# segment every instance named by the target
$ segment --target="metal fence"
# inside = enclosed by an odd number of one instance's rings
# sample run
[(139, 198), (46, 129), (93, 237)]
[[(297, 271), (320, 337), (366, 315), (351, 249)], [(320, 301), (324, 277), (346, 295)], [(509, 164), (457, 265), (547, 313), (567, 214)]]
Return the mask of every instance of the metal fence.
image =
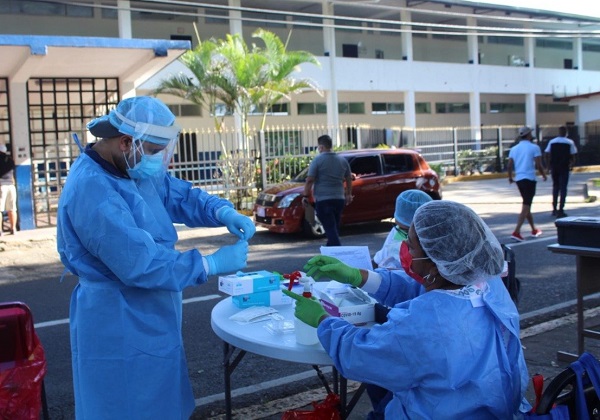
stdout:
[[(304, 126), (270, 127), (264, 131), (252, 130), (245, 136), (234, 130), (226, 130), (219, 132), (208, 130), (187, 130), (182, 133), (174, 157), (171, 169), (173, 175), (190, 181), (195, 185), (232, 200), (238, 209), (249, 209), (257, 192), (271, 185), (291, 179), (309, 164), (316, 152), (318, 136), (328, 134), (333, 138), (336, 149), (380, 147), (405, 147), (418, 150), (440, 176), (504, 171), (509, 150), (517, 139), (519, 126), (422, 128), (418, 129), (378, 129), (357, 125), (338, 127)], [(535, 132), (538, 143), (543, 150), (548, 141), (558, 134), (558, 126), (537, 126)], [(580, 164), (600, 164), (600, 155), (579, 153)], [(580, 152), (584, 142), (576, 126), (569, 126), (569, 135), (576, 143)], [(600, 142), (600, 127), (585, 128), (593, 133), (587, 142)]]

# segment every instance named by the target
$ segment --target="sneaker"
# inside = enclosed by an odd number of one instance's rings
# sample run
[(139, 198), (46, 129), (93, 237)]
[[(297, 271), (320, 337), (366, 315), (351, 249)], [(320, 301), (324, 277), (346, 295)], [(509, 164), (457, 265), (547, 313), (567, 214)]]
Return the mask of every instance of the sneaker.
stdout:
[(567, 217), (567, 215), (564, 211), (560, 210), (557, 213), (557, 218), (560, 218)]
[(552, 212), (552, 216), (557, 216), (558, 214), (557, 210), (555, 208)]
[(511, 236), (512, 239), (518, 242), (520, 242), (524, 241), (524, 239), (521, 235), (521, 234), (517, 232), (513, 232)]
[(542, 231), (539, 229), (534, 229), (536, 230), (532, 230), (531, 235), (531, 236), (536, 237), (538, 237), (542, 235)]

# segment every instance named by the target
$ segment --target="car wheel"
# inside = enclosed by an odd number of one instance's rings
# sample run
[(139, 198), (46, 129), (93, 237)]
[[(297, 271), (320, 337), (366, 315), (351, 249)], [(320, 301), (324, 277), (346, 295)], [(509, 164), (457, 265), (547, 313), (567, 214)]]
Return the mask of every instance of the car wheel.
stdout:
[(304, 235), (311, 238), (321, 238), (325, 236), (325, 231), (319, 219), (315, 215), (315, 222), (311, 225), (305, 218), (303, 221), (302, 230)]

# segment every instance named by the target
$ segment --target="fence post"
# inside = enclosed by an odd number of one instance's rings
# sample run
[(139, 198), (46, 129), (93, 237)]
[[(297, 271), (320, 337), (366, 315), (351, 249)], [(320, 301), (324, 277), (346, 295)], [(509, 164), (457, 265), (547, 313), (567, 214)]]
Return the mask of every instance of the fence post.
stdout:
[(360, 126), (355, 126), (356, 132), (356, 138), (357, 148), (358, 150), (362, 149), (362, 127)]
[(456, 177), (460, 174), (458, 158), (458, 142), (457, 129), (453, 127), (452, 132), (453, 139), (454, 159), (454, 173)]
[(503, 172), (504, 170), (504, 161), (503, 157), (504, 153), (503, 150), (502, 131), (502, 127), (498, 127), (497, 130), (497, 146), (498, 144), (497, 150), (498, 168), (498, 172)]
[(263, 190), (267, 188), (267, 172), (266, 149), (266, 145), (265, 134), (264, 130), (259, 130), (259, 134), (260, 162), (261, 176)]

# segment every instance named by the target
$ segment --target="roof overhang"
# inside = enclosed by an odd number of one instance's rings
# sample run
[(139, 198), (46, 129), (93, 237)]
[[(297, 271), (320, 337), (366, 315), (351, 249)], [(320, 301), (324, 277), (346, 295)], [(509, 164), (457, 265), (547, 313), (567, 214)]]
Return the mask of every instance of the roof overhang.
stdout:
[(569, 102), (573, 100), (582, 99), (588, 99), (593, 97), (600, 96), (600, 91), (596, 91), (598, 92), (592, 92), (584, 94), (569, 96), (562, 97), (556, 100), (564, 102)]
[(87, 37), (12, 35), (0, 35), (0, 77), (7, 77), (12, 82), (24, 82), (31, 78), (79, 78), (83, 77), (98, 78), (113, 77), (119, 79), (121, 83), (129, 83), (138, 86), (191, 48), (190, 41), (181, 41)]

